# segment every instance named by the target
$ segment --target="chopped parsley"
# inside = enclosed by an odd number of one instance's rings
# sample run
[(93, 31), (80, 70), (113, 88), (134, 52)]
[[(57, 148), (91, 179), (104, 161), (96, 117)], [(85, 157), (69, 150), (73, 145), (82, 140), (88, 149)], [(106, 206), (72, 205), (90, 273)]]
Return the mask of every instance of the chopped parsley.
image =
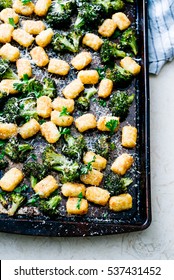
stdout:
[(13, 192), (16, 193), (21, 193), (26, 191), (29, 187), (29, 186), (25, 184), (21, 186), (20, 186), (16, 188), (15, 188)]
[(31, 157), (32, 159), (36, 161), (37, 160), (37, 156), (33, 153), (32, 152)]
[(27, 202), (27, 205), (37, 206), (39, 199), (40, 199), (39, 194), (34, 194), (34, 196), (33, 194)]
[(0, 156), (0, 160), (4, 158), (5, 154), (5, 152), (3, 151), (1, 151)]
[(67, 108), (65, 107), (63, 107), (61, 112), (60, 113), (60, 117), (63, 116), (69, 116), (70, 114), (67, 110)]
[(106, 107), (107, 104), (105, 100), (101, 99), (100, 100), (99, 98), (98, 103), (101, 105), (99, 106)]
[(116, 147), (115, 143), (111, 143), (110, 145), (110, 149), (113, 151), (114, 151)]
[(76, 207), (79, 211), (80, 210), (81, 202), (83, 198), (83, 196), (82, 192), (78, 195), (78, 199)]
[(22, 4), (25, 5), (26, 5), (32, 2), (31, 0), (21, 0)]
[(61, 135), (65, 135), (70, 134), (71, 131), (70, 128), (65, 128), (61, 127), (60, 126), (59, 131)]
[(47, 121), (43, 119), (42, 119), (40, 120), (39, 121), (40, 126), (41, 125)]
[(104, 125), (110, 130), (111, 134), (114, 134), (115, 131), (118, 126), (119, 123), (118, 120), (112, 119)]
[(100, 67), (96, 68), (97, 73), (98, 72), (100, 79), (104, 79), (106, 76), (106, 72), (105, 74), (107, 67), (107, 66), (103, 67)]
[(92, 163), (95, 162), (96, 158), (96, 156), (94, 156), (92, 160), (93, 161), (88, 162), (87, 165), (84, 165), (82, 166), (80, 171), (81, 175), (85, 175), (89, 173), (89, 171), (92, 171)]
[(13, 26), (15, 29), (16, 25), (13, 18), (9, 18), (9, 24)]
[(0, 148), (2, 148), (6, 143), (6, 141), (2, 140), (0, 140)]

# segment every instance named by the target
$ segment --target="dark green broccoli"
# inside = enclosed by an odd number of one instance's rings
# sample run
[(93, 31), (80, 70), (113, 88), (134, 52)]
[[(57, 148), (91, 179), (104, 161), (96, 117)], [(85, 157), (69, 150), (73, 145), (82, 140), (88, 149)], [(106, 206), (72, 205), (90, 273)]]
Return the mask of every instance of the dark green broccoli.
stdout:
[(68, 159), (64, 156), (60, 154), (56, 153), (56, 152), (52, 146), (47, 146), (49, 147), (46, 147), (42, 157), (43, 159), (43, 163), (49, 167), (51, 169), (59, 172), (62, 173), (61, 180), (62, 183), (69, 182), (73, 182), (77, 179), (79, 178), (79, 165), (78, 163)]
[(30, 79), (29, 78), (27, 74), (26, 73), (23, 77), (22, 81), (14, 83), (13, 87), (17, 90), (25, 95), (28, 95), (29, 93), (33, 93), (36, 97), (37, 98), (43, 95), (43, 85), (39, 81), (34, 78)]
[(98, 73), (100, 80), (107, 78), (106, 77), (106, 71), (108, 67), (108, 64), (106, 67), (106, 65), (103, 67), (97, 67), (96, 70)]
[(7, 160), (3, 158), (0, 158), (0, 170), (2, 170), (6, 168), (9, 164)]
[[(48, 96), (51, 98), (55, 98), (56, 96), (56, 85), (54, 80), (50, 78), (46, 78), (46, 76), (43, 80), (43, 84), (35, 78), (29, 79), (27, 74), (26, 73), (23, 77), (22, 81), (15, 83), (14, 84), (14, 88), (20, 92), (22, 92), (27, 98), (30, 97), (30, 101), (32, 96), (33, 100), (33, 104), (34, 102), (34, 97), (37, 98), (41, 97), (42, 96)], [(36, 104), (36, 101), (35, 102)]]
[(2, 207), (6, 207), (8, 204), (6, 196), (6, 193), (1, 191), (0, 194), (0, 203), (4, 206)]
[(11, 138), (5, 146), (4, 151), (7, 156), (12, 160), (15, 162), (24, 162), (26, 160), (29, 153), (34, 148), (29, 144), (23, 144), (18, 142), (17, 138)]
[(93, 88), (85, 89), (84, 94), (85, 95), (80, 97), (76, 100), (76, 104), (77, 108), (83, 111), (88, 111), (90, 107), (90, 99), (93, 95), (97, 93), (97, 89), (95, 87), (91, 87)]
[(5, 105), (3, 109), (3, 117), (5, 121), (5, 122), (10, 123), (16, 123), (17, 119), (18, 121), (19, 116), (19, 112), (20, 110), (18, 104), (18, 99), (15, 97), (13, 97), (9, 99), (8, 100), (5, 104)]
[(118, 176), (114, 174), (109, 174), (105, 179), (104, 184), (105, 190), (106, 188), (109, 192), (111, 196), (119, 195), (127, 192), (127, 188), (131, 183), (132, 185), (133, 180), (130, 178), (121, 178)]
[(130, 3), (134, 3), (134, 0), (126, 0), (126, 2)]
[(43, 199), (39, 201), (39, 210), (46, 214), (50, 216), (57, 215), (59, 212), (57, 208), (59, 204), (61, 201), (61, 197), (58, 195), (56, 195), (52, 197), (46, 200), (47, 199)]
[(82, 33), (78, 31), (74, 31), (64, 34), (56, 33), (53, 38), (52, 44), (55, 51), (60, 52), (66, 52), (66, 51), (75, 53), (78, 52), (79, 48), (80, 40), (82, 36)]
[(13, 3), (13, 1), (11, 0), (1, 0), (0, 3), (0, 11), (3, 9), (7, 8), (11, 8)]
[[(121, 0), (111, 0), (110, 2), (112, 7), (112, 11), (110, 12), (114, 11), (118, 11), (123, 9), (125, 5), (123, 1)], [(107, 3), (107, 1), (107, 0), (103, 2), (106, 3)]]
[(0, 105), (6, 100), (8, 95), (7, 94), (6, 92), (0, 92)]
[(131, 49), (136, 56), (138, 52), (137, 38), (136, 35), (136, 31), (134, 29), (130, 28), (129, 28), (125, 31), (124, 31), (120, 39), (119, 46), (120, 48), (125, 49)]
[(84, 138), (83, 135), (81, 135), (77, 137), (76, 138), (71, 135), (64, 135), (64, 138), (67, 144), (63, 146), (62, 151), (65, 155), (75, 159), (80, 160), (84, 150), (86, 149), (86, 143)]
[(12, 193), (10, 197), (10, 198), (12, 202), (12, 204), (9, 210), (8, 209), (8, 214), (9, 216), (13, 216), (19, 208), (23, 203), (25, 201), (26, 197), (19, 193)]
[(21, 99), (18, 100), (16, 97), (13, 97), (9, 99), (8, 100), (5, 104), (3, 110), (3, 115), (4, 121), (6, 121), (8, 123), (17, 123), (23, 120), (26, 122), (30, 120), (32, 118), (38, 119), (38, 116), (36, 110), (36, 98), (31, 95), (33, 94), (29, 94), (28, 97)]
[(97, 27), (101, 19), (101, 11), (102, 9), (100, 5), (97, 5), (89, 3), (85, 2), (87, 3), (82, 3), (82, 5), (78, 7), (78, 14), (76, 20), (74, 24), (74, 28), (77, 29), (88, 30), (95, 27), (96, 25)]
[(73, 46), (74, 52), (78, 52), (79, 50), (80, 41), (82, 37), (82, 35), (83, 35), (81, 31), (76, 30), (74, 31), (69, 32), (68, 37), (66, 38), (69, 38), (67, 39), (71, 41)]
[(113, 58), (117, 58), (120, 57), (122, 58), (126, 56), (126, 53), (123, 51), (118, 49), (116, 44), (108, 40), (105, 40), (101, 48), (100, 54), (102, 62), (104, 63), (111, 62)]
[(38, 116), (36, 108), (36, 100), (35, 96), (34, 96), (31, 94), (29, 94), (28, 97), (21, 99), (18, 101), (19, 111), (19, 119), (21, 118), (25, 120), (26, 122), (30, 120), (32, 118), (36, 119), (37, 120), (38, 120)]
[(106, 77), (111, 80), (114, 81), (112, 82), (118, 86), (122, 87), (126, 87), (130, 84), (133, 79), (133, 77), (132, 73), (131, 73), (123, 68), (117, 65), (115, 65), (113, 69), (109, 69), (109, 67), (106, 71)]
[(75, 0), (53, 0), (48, 12), (46, 19), (49, 24), (56, 27), (64, 27), (70, 24), (71, 20), (71, 16), (76, 6), (75, 4)]
[(108, 136), (103, 135), (99, 137), (95, 143), (95, 153), (100, 155), (101, 156), (107, 159), (108, 159), (109, 153), (109, 145), (108, 141), (109, 143), (108, 139), (109, 140)]
[(92, 3), (96, 5), (99, 5), (103, 7), (104, 13), (106, 15), (111, 13), (115, 11), (118, 11), (123, 9), (125, 5), (123, 1), (121, 0), (92, 0)]
[(129, 112), (129, 108), (134, 100), (135, 94), (133, 94), (129, 96), (126, 92), (122, 91), (118, 91), (114, 93), (113, 93), (110, 99), (109, 106), (109, 107), (111, 110), (113, 115), (119, 117), (120, 117), (121, 121), (123, 121), (127, 116)]
[(46, 96), (50, 97), (51, 98), (55, 98), (56, 96), (56, 84), (54, 80), (50, 78), (44, 78), (43, 81), (44, 85), (43, 83), (43, 95)]
[(9, 62), (6, 60), (0, 59), (0, 79), (18, 79), (17, 75), (16, 75), (10, 67)]
[(48, 175), (48, 170), (47, 166), (43, 164), (39, 164), (38, 162), (26, 162), (23, 167), (23, 171), (26, 176), (30, 178), (30, 181), (32, 188), (36, 185), (38, 181), (40, 181)]

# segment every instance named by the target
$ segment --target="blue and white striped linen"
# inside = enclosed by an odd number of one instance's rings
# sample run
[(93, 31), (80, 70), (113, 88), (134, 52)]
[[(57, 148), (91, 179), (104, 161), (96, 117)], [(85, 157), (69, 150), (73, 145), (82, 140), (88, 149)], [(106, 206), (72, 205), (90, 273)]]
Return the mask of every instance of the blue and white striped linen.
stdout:
[(148, 21), (149, 43), (149, 72), (153, 74), (158, 74), (163, 66), (167, 61), (171, 61), (174, 57), (174, 0), (148, 0)]

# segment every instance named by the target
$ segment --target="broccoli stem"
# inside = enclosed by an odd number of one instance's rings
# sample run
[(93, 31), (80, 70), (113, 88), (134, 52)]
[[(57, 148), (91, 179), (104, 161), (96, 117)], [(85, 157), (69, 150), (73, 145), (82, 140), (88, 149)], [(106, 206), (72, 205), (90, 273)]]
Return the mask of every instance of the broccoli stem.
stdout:
[(128, 97), (128, 104), (130, 104), (131, 105), (134, 100), (135, 96), (135, 94), (132, 94), (132, 95)]
[(97, 93), (97, 89), (94, 87), (87, 89), (84, 91), (84, 94), (87, 94), (84, 96), (88, 99), (86, 100), (90, 100), (91, 97)]
[(117, 49), (116, 48), (114, 52), (115, 56), (115, 57), (119, 57), (124, 58), (126, 55), (127, 54), (123, 51)]
[(51, 198), (50, 198), (47, 203), (49, 207), (50, 208), (54, 210), (55, 210), (57, 206), (60, 202), (61, 201), (61, 197), (59, 196), (55, 196)]
[(14, 193), (11, 195), (12, 203), (11, 207), (8, 211), (8, 215), (11, 216), (13, 216), (16, 212), (20, 206), (21, 206), (25, 199), (25, 197), (20, 194), (16, 193)]
[(133, 180), (129, 178), (122, 178), (120, 181), (123, 186), (126, 187), (128, 187), (131, 183), (132, 185)]
[(37, 181), (37, 177), (36, 179), (35, 177), (31, 175), (30, 177), (31, 187), (34, 188), (37, 183), (38, 179)]
[(7, 206), (7, 201), (6, 200), (2, 194), (0, 194), (0, 202), (4, 207)]
[(81, 29), (79, 28), (83, 27), (84, 23), (83, 17), (82, 19), (81, 16), (77, 16), (74, 26), (75, 29)]

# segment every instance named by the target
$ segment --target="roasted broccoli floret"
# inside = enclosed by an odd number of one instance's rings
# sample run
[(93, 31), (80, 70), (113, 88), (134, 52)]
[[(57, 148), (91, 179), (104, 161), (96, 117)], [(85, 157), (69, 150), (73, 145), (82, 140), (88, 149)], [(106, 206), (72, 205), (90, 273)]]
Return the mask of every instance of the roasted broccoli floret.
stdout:
[(109, 149), (108, 136), (103, 135), (99, 137), (95, 143), (95, 153), (98, 154), (103, 157), (107, 159), (109, 155)]
[(25, 200), (25, 196), (24, 196), (19, 193), (12, 193), (10, 199), (11, 197), (12, 204), (9, 210), (8, 209), (8, 214), (9, 216), (13, 216)]
[(131, 49), (136, 56), (138, 52), (138, 50), (137, 39), (135, 30), (131, 28), (128, 28), (127, 30), (123, 32), (122, 36), (121, 36), (119, 44), (120, 48), (122, 48), (126, 50), (127, 49)]
[(32, 188), (36, 185), (38, 181), (40, 181), (47, 176), (48, 172), (48, 170), (47, 166), (43, 164), (39, 164), (38, 162), (26, 162), (23, 167), (23, 171), (26, 176), (30, 178), (30, 181)]
[[(54, 80), (50, 78), (44, 78), (43, 80), (43, 84), (39, 81), (34, 78), (30, 79), (29, 80), (28, 75), (24, 75), (22, 81), (15, 83), (14, 84), (14, 88), (20, 92), (22, 92), (27, 98), (30, 97), (30, 101), (32, 96), (33, 104), (34, 102), (34, 96), (35, 98), (35, 99), (40, 97), (43, 96), (48, 96), (51, 98), (57, 97), (56, 96), (56, 85)], [(29, 93), (29, 96), (28, 95)]]
[(43, 81), (44, 85), (43, 83), (43, 95), (46, 96), (50, 97), (51, 98), (55, 98), (56, 96), (56, 84), (54, 80), (50, 78), (44, 78)]
[(126, 0), (126, 2), (130, 3), (134, 3), (134, 0)]
[(68, 159), (64, 156), (55, 152), (54, 148), (52, 146), (48, 146), (45, 150), (42, 157), (43, 159), (43, 163), (49, 167), (51, 169), (59, 172), (62, 173), (61, 180), (62, 183), (69, 182), (74, 182), (78, 177), (79, 179), (79, 165), (78, 163)]
[(57, 208), (59, 204), (61, 201), (61, 197), (58, 195), (56, 195), (52, 197), (46, 200), (47, 199), (43, 199), (39, 201), (39, 210), (46, 214), (50, 216), (57, 215), (59, 212)]
[(129, 112), (129, 108), (134, 100), (135, 94), (133, 94), (129, 96), (126, 92), (122, 91), (118, 91), (114, 93), (113, 94), (110, 99), (109, 106), (109, 107), (111, 110), (113, 115), (119, 117), (120, 117), (121, 121), (125, 119), (127, 116)]
[(66, 52), (66, 51), (75, 53), (78, 52), (79, 48), (80, 40), (82, 36), (81, 32), (77, 31), (73, 31), (65, 34), (56, 33), (53, 38), (52, 44), (55, 51), (62, 52)]
[(7, 60), (0, 59), (0, 78), (4, 77), (3, 76), (9, 68), (9, 64)]
[(32, 118), (38, 119), (38, 116), (36, 110), (36, 99), (32, 94), (30, 95), (28, 95), (28, 97), (21, 99), (18, 100), (15, 96), (11, 98), (5, 103), (3, 111), (3, 115), (4, 121), (6, 121), (8, 123), (17, 123), (18, 121), (25, 120), (26, 122), (30, 120)]
[(83, 111), (88, 111), (90, 107), (90, 99), (93, 95), (97, 93), (97, 89), (95, 87), (91, 87), (93, 88), (85, 89), (84, 94), (84, 96), (79, 97), (76, 102), (76, 104), (77, 108)]
[(98, 25), (101, 19), (101, 13), (102, 7), (101, 5), (97, 5), (89, 3), (82, 3), (82, 4), (78, 9), (78, 14), (76, 20), (74, 24), (74, 28), (77, 29), (88, 30)]
[(6, 92), (0, 92), (0, 107), (2, 103), (6, 100), (7, 96), (8, 96)]
[(3, 158), (0, 158), (0, 170), (2, 170), (6, 168), (9, 164), (7, 160)]
[(126, 56), (126, 53), (123, 51), (118, 49), (116, 44), (108, 40), (105, 40), (101, 48), (100, 54), (102, 62), (105, 63), (109, 62), (114, 58), (122, 57), (120, 58), (122, 58)]
[(73, 12), (76, 5), (75, 4), (75, 0), (53, 0), (48, 12), (46, 20), (51, 25), (57, 27), (61, 26), (62, 27), (69, 25), (71, 21), (71, 17), (72, 13)]
[(83, 35), (81, 31), (75, 30), (76, 31), (71, 31), (68, 35), (68, 40), (70, 40), (72, 42), (73, 46), (74, 52), (78, 52), (79, 50), (80, 41), (82, 37), (82, 35)]
[(113, 81), (113, 83), (117, 85), (118, 86), (123, 87), (127, 87), (130, 83), (132, 81), (133, 77), (132, 73), (131, 73), (123, 68), (117, 65), (115, 65), (113, 69), (109, 69), (109, 67), (106, 71), (106, 77), (109, 79)]
[(125, 5), (123, 1), (121, 0), (103, 0), (105, 1), (101, 0), (92, 0), (92, 3), (97, 5), (101, 5), (103, 7), (104, 13), (106, 16), (109, 13), (111, 13), (115, 11), (118, 11), (123, 9)]
[(8, 100), (5, 104), (3, 111), (3, 117), (5, 121), (5, 122), (10, 123), (16, 123), (16, 122), (19, 117), (19, 112), (20, 110), (18, 104), (18, 99), (15, 97), (13, 97), (9, 99)]
[(0, 79), (18, 79), (17, 75), (15, 74), (11, 68), (10, 69), (9, 62), (6, 60), (0, 59)]
[(3, 9), (7, 8), (11, 8), (13, 3), (13, 1), (11, 0), (1, 0), (0, 3), (0, 11)]
[(108, 174), (104, 182), (105, 189), (107, 189), (110, 193), (111, 196), (122, 194), (127, 192), (127, 188), (131, 183), (132, 185), (133, 180), (130, 178), (121, 178), (118, 176), (114, 174)]
[(77, 137), (76, 138), (71, 135), (64, 135), (64, 138), (67, 144), (63, 146), (62, 151), (65, 155), (75, 159), (80, 160), (84, 150), (86, 149), (86, 143), (84, 138), (83, 135), (81, 135)]
[(76, 5), (77, 7), (81, 7), (82, 5), (86, 3), (87, 3), (92, 1), (86, 0), (76, 0)]
[(28, 155), (28, 153), (34, 148), (29, 144), (23, 144), (18, 142), (17, 138), (11, 138), (5, 146), (4, 151), (5, 153), (9, 158), (15, 162), (24, 162), (26, 159)]
[(43, 85), (39, 81), (34, 78), (30, 79), (29, 78), (27, 74), (26, 73), (23, 77), (22, 81), (14, 83), (14, 89), (15, 89), (24, 94), (24, 95), (28, 95), (29, 93), (33, 93), (37, 98), (43, 95)]
[[(121, 0), (111, 0), (110, 2), (112, 7), (112, 11), (110, 12), (114, 11), (118, 11), (123, 9), (125, 5), (123, 1)], [(106, 1), (108, 0), (104, 1), (104, 3), (108, 2)]]
[(7, 199), (4, 192), (0, 192), (0, 203), (4, 206), (2, 207), (6, 207), (8, 204)]
[(24, 98), (19, 100), (18, 104), (19, 108), (19, 118), (21, 118), (25, 120), (26, 122), (30, 120), (32, 118), (36, 119), (37, 120), (38, 120), (38, 116), (36, 108), (36, 98), (31, 94), (29, 95), (27, 96), (29, 97)]

